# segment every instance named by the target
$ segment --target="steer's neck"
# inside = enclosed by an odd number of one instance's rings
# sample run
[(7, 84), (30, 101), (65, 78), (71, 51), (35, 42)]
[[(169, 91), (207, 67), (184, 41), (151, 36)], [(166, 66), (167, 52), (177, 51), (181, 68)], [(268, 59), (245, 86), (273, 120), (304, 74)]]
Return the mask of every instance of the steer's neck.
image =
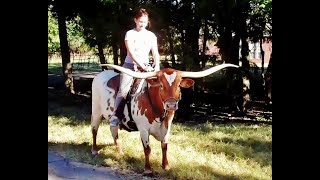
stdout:
[(161, 135), (162, 133), (164, 143), (168, 143), (169, 138), (170, 134), (171, 127), (173, 118), (174, 116), (174, 112), (176, 111), (170, 110), (165, 117), (161, 124)]
[(155, 118), (163, 118), (163, 117), (165, 113), (163, 104), (162, 100), (160, 96), (159, 89), (159, 87), (150, 87), (149, 90), (149, 96), (150, 104), (151, 104), (154, 117)]

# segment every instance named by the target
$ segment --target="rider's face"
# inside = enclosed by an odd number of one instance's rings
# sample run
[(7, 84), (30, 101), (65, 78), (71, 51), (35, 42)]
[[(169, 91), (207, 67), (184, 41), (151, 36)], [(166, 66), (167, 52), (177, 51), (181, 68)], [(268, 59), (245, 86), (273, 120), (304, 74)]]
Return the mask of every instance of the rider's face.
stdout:
[(148, 16), (142, 16), (138, 18), (133, 19), (135, 20), (137, 30), (140, 30), (145, 29), (148, 24)]

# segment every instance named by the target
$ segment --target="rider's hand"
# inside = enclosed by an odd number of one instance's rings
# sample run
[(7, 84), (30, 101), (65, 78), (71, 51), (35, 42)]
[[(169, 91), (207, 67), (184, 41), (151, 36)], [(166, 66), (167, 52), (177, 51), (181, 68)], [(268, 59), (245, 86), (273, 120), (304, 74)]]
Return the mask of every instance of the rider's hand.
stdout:
[(150, 66), (146, 66), (146, 69), (145, 67), (144, 71), (149, 72), (153, 72), (154, 70), (155, 69)]
[(154, 71), (160, 71), (160, 65), (158, 63), (157, 65), (154, 63), (153, 62), (152, 66), (154, 69)]

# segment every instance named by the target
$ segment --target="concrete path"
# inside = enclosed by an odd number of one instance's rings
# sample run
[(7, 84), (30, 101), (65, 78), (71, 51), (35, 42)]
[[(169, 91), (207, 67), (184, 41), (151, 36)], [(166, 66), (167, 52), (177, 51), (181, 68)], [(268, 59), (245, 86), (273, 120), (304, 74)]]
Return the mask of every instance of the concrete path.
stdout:
[(153, 180), (159, 180), (159, 177), (150, 177), (140, 174), (129, 171), (117, 172), (119, 171), (106, 167), (99, 167), (88, 164), (77, 162), (71, 159), (62, 156), (56, 153), (52, 152), (48, 150), (48, 180), (63, 180), (67, 179), (86, 180), (114, 180)]
[(105, 167), (96, 167), (92, 165), (76, 162), (67, 158), (65, 158), (59, 155), (52, 152), (48, 151), (48, 180), (64, 180), (68, 179), (85, 180), (119, 180), (123, 179), (113, 171), (112, 170)]

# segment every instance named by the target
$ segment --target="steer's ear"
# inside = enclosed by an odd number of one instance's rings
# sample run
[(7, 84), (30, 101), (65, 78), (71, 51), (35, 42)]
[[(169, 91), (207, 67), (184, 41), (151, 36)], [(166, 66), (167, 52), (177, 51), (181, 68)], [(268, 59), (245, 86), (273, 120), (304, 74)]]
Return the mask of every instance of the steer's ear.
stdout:
[(194, 85), (194, 80), (187, 78), (183, 79), (182, 78), (180, 85), (180, 87), (185, 88), (189, 88)]

